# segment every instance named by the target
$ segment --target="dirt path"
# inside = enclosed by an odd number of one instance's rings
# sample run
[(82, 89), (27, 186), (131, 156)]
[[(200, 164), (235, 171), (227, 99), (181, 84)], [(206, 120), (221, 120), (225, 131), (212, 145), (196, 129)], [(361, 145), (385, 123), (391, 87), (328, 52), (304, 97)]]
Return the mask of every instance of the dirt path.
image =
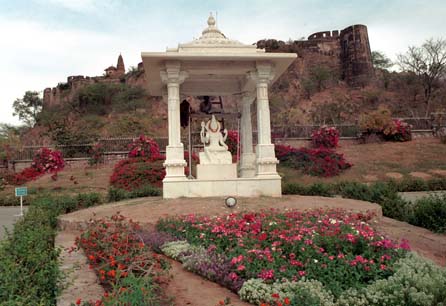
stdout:
[(414, 226), (407, 223), (395, 220), (384, 216), (377, 224), (377, 229), (395, 240), (407, 239), (412, 250), (423, 256), (432, 260), (442, 266), (446, 266), (446, 234), (435, 234), (426, 229)]
[(231, 302), (230, 306), (246, 306), (251, 305), (240, 300), (238, 295), (219, 285), (213, 282), (208, 281), (198, 275), (185, 270), (180, 263), (173, 260), (170, 260), (172, 267), (170, 272), (173, 277), (166, 289), (166, 295), (175, 297), (175, 305), (178, 306), (190, 305), (197, 306), (217, 306), (219, 301), (223, 301), (227, 298), (229, 298)]
[(86, 301), (91, 300), (95, 301), (101, 298), (104, 292), (103, 288), (97, 282), (96, 274), (88, 268), (87, 259), (83, 251), (77, 251), (69, 252), (70, 248), (74, 246), (75, 238), (80, 232), (60, 231), (56, 237), (55, 246), (61, 249), (60, 260), (60, 269), (65, 274), (65, 278), (62, 283), (69, 288), (63, 291), (61, 295), (58, 297), (57, 306), (71, 306), (79, 297)]
[[(424, 229), (409, 225), (409, 224), (382, 217), (381, 207), (376, 204), (348, 199), (298, 196), (284, 196), (280, 198), (239, 198), (236, 208), (230, 209), (225, 206), (222, 198), (212, 198), (164, 200), (160, 198), (148, 198), (125, 201), (87, 209), (61, 216), (59, 220), (59, 225), (62, 230), (69, 231), (82, 229), (86, 227), (89, 219), (110, 216), (118, 212), (129, 218), (139, 222), (145, 226), (153, 226), (159, 218), (171, 215), (193, 213), (210, 215), (223, 214), (233, 212), (258, 210), (272, 208), (282, 209), (293, 208), (301, 210), (319, 208), (340, 208), (360, 212), (373, 211), (379, 216), (375, 220), (377, 227), (392, 238), (399, 240), (403, 238), (408, 239), (412, 249), (442, 265), (446, 265), (446, 235), (436, 235)], [(175, 297), (175, 306), (193, 305), (198, 306), (212, 306), (229, 296), (232, 305), (249, 305), (239, 300), (238, 296), (227, 289), (183, 269), (180, 263), (172, 261), (172, 278), (166, 289), (168, 295)]]

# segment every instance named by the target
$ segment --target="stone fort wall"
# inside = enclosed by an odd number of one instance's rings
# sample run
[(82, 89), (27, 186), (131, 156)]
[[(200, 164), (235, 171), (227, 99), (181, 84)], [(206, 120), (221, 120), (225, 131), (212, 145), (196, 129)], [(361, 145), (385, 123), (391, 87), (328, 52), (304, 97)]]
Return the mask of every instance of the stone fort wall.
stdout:
[(331, 68), (333, 71), (338, 72), (342, 80), (346, 81), (351, 86), (363, 86), (368, 84), (374, 77), (374, 71), (372, 63), (370, 46), (367, 28), (365, 25), (356, 24), (348, 27), (342, 30), (324, 31), (314, 33), (308, 36), (307, 40), (302, 40), (287, 42), (272, 40), (262, 40), (257, 43), (259, 47), (265, 48), (270, 52), (294, 52), (299, 55), (299, 59), (303, 64), (303, 70), (308, 70), (309, 67), (322, 64)]

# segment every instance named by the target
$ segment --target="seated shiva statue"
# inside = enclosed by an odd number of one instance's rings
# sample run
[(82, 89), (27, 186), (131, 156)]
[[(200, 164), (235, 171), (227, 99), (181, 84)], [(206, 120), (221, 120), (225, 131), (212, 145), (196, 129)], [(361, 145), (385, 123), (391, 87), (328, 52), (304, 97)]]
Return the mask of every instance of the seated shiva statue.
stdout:
[(221, 133), (221, 123), (217, 121), (214, 115), (212, 115), (212, 119), (201, 123), (201, 133), (200, 131), (201, 142), (205, 145), (204, 152), (199, 153), (200, 160), (200, 164), (232, 164), (232, 155), (228, 150), (228, 146), (225, 144), (228, 134), (227, 130), (225, 128)]

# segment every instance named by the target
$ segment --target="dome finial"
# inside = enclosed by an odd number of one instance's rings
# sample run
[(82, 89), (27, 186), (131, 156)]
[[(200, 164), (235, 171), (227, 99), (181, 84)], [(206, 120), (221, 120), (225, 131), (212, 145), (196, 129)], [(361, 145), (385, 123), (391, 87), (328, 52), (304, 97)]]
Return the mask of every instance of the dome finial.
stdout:
[(210, 15), (207, 22), (209, 27), (215, 26), (216, 21), (215, 20), (212, 14), (212, 12), (210, 12)]

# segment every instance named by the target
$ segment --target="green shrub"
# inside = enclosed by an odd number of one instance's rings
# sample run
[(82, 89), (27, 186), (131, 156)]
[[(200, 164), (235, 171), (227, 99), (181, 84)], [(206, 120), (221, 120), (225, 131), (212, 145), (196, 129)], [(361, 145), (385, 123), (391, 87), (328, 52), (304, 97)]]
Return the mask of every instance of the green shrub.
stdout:
[(428, 189), (429, 190), (431, 191), (446, 190), (446, 178), (433, 178), (427, 181)]
[(56, 233), (58, 215), (78, 209), (95, 205), (101, 202), (100, 194), (80, 194), (75, 197), (65, 196), (56, 197), (46, 195), (32, 198), (32, 202), (25, 216), (15, 224), (13, 233), (8, 233), (5, 240), (0, 242), (0, 305), (56, 305), (56, 297), (59, 291), (58, 284), (60, 277), (58, 266), (58, 260), (59, 250), (55, 249), (54, 244)]
[(345, 198), (348, 198), (372, 202), (372, 194), (370, 188), (366, 185), (362, 183), (354, 182), (344, 182), (337, 184), (336, 188), (341, 196)]
[(16, 223), (14, 230), (0, 246), (0, 304), (7, 302), (7, 305), (55, 305), (55, 299), (58, 293), (58, 289), (57, 282), (60, 276), (57, 259), (60, 252), (54, 248), (54, 242), (56, 231), (53, 225), (57, 223), (55, 219), (57, 217), (50, 213), (46, 209), (31, 206), (24, 218)]
[(384, 216), (398, 220), (406, 222), (409, 220), (411, 212), (411, 203), (406, 201), (396, 194), (394, 197), (388, 197), (383, 199), (379, 204), (381, 205), (383, 214)]
[(435, 264), (410, 252), (405, 258), (399, 260), (394, 266), (395, 274), (386, 279), (379, 280), (362, 289), (358, 290), (351, 289), (344, 292), (338, 300), (336, 305), (343, 306), (370, 305), (379, 305), (394, 306), (399, 305), (404, 306), (409, 305), (432, 306), (446, 305), (446, 270), (438, 267)]
[(132, 191), (128, 191), (120, 188), (110, 187), (108, 193), (108, 201), (110, 202), (114, 202), (126, 199), (138, 198), (139, 197), (157, 196), (161, 196), (162, 193), (160, 189), (152, 186), (150, 185), (145, 185), (141, 187)]
[(295, 194), (313, 196), (319, 196), (332, 197), (334, 194), (331, 185), (322, 183), (316, 183), (309, 186), (307, 186), (297, 183), (288, 183), (286, 184), (285, 184), (282, 190), (283, 194)]
[[(20, 205), (20, 198), (16, 197), (13, 195), (4, 195), (0, 196), (0, 206), (16, 206)], [(32, 202), (35, 197), (35, 196), (30, 195), (28, 196), (23, 198), (23, 205), (28, 205)]]
[(413, 206), (413, 211), (410, 217), (409, 222), (414, 225), (419, 226), (426, 228), (435, 232), (446, 233), (446, 194), (441, 195), (431, 195), (417, 200)]
[(397, 187), (399, 192), (423, 191), (425, 191), (429, 190), (429, 185), (427, 181), (418, 178), (412, 179), (405, 178), (397, 183)]

